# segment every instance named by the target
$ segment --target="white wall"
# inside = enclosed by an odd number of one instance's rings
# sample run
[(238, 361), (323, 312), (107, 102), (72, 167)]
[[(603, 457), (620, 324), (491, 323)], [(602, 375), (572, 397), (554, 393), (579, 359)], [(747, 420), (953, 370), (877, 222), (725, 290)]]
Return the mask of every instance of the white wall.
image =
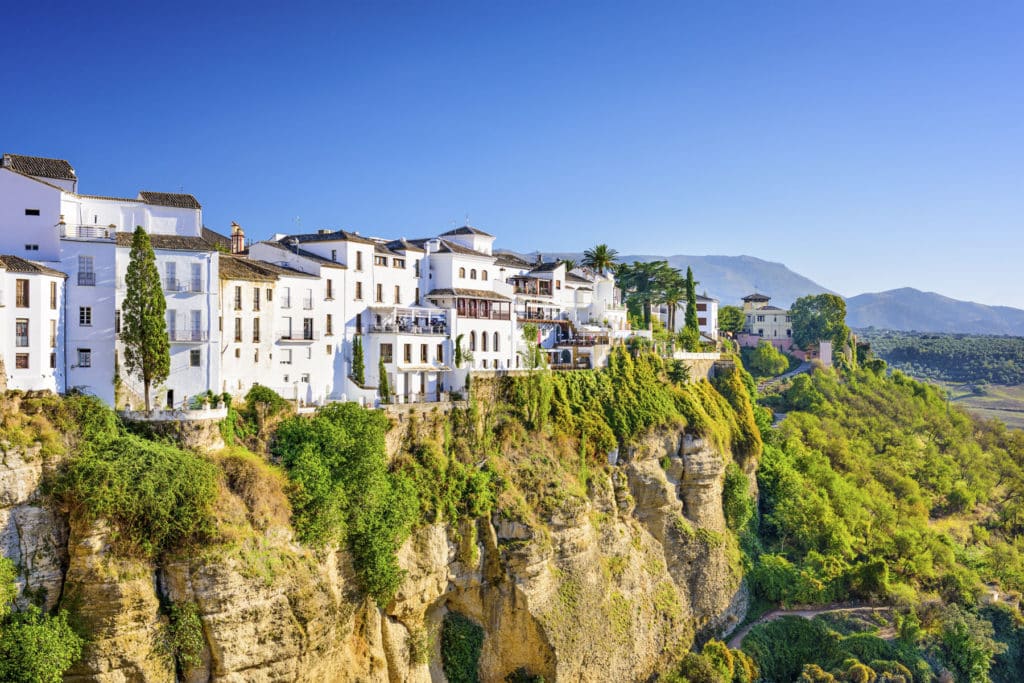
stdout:
[[(60, 328), (62, 314), (64, 278), (36, 273), (9, 272), (0, 268), (0, 289), (3, 293), (0, 310), (0, 355), (3, 359), (8, 389), (62, 391), (62, 364), (59, 352), (61, 339)], [(27, 307), (17, 307), (16, 284), (17, 279), (29, 280), (29, 299)], [(28, 324), (28, 346), (17, 346), (17, 320), (26, 320)], [(17, 369), (17, 354), (28, 354), (29, 368)], [(57, 306), (51, 306), (50, 283), (57, 283)], [(57, 323), (57, 335), (56, 344), (51, 344), (51, 320)], [(56, 353), (56, 368), (51, 368), (51, 356)]]
[[(32, 260), (52, 262), (59, 258), (59, 229), (57, 225), (60, 218), (60, 190), (53, 188), (4, 168), (0, 168), (0, 254), (9, 254)], [(39, 216), (29, 216), (25, 214), (26, 209), (39, 209)], [(38, 249), (25, 249), (28, 244), (38, 245)]]

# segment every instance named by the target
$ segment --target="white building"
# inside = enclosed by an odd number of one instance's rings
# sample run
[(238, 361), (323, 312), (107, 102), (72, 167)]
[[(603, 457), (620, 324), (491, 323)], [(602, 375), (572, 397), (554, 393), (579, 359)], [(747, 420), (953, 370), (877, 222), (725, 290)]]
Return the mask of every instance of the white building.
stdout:
[[(116, 358), (121, 357), (122, 347), (116, 342), (132, 235), (138, 225), (149, 233), (165, 290), (171, 351), (171, 370), (153, 403), (181, 407), (187, 399), (219, 385), (219, 335), (214, 324), (219, 311), (217, 277), (218, 251), (204, 236), (201, 206), (191, 194), (139, 192), (135, 199), (79, 194), (77, 174), (66, 161), (7, 154), (0, 163), (0, 249), (50, 264), (68, 275), (61, 355), (65, 364), (64, 388), (79, 387), (114, 405)], [(122, 403), (141, 404), (141, 382), (125, 373), (121, 367)]]
[[(698, 325), (701, 335), (708, 340), (717, 341), (719, 337), (718, 322), (719, 301), (704, 294), (696, 296), (696, 305), (698, 316)], [(677, 304), (676, 308), (674, 329), (669, 331), (675, 333), (684, 329), (687, 304), (686, 300)], [(658, 310), (658, 315), (661, 322), (668, 328), (669, 324), (668, 306), (662, 304)]]
[(0, 338), (0, 355), (6, 387), (11, 389), (64, 391), (61, 323), (65, 313), (64, 298), (65, 274), (32, 261), (9, 255), (0, 255), (0, 329), (6, 330)]

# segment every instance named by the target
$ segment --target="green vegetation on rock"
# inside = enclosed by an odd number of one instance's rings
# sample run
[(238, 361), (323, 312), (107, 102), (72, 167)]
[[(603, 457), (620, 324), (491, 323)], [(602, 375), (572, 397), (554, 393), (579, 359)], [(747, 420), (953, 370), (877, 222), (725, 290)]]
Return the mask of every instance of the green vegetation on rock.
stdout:
[(447, 680), (451, 683), (478, 683), (479, 679), (478, 666), (484, 638), (484, 630), (472, 620), (457, 612), (449, 612), (444, 617), (441, 636), (441, 645), (442, 665)]

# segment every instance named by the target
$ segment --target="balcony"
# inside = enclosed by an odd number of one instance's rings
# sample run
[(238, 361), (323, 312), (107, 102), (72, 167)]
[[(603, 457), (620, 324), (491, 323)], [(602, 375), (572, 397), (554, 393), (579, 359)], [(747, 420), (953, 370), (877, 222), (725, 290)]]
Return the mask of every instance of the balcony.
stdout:
[(201, 280), (180, 280), (176, 278), (166, 278), (164, 281), (164, 291), (174, 293), (202, 293), (203, 289)]
[(95, 272), (79, 272), (77, 275), (77, 284), (80, 286), (96, 286), (96, 276)]
[(569, 322), (566, 316), (563, 312), (554, 312), (541, 309), (535, 309), (530, 308), (526, 309), (520, 309), (516, 311), (517, 322), (523, 323), (526, 322), (549, 323), (567, 324)]
[(60, 234), (61, 238), (69, 239), (86, 240), (114, 241), (116, 234), (116, 225), (105, 226), (93, 225), (70, 225), (64, 224), (60, 226)]
[(369, 327), (369, 333), (374, 334), (401, 334), (424, 335), (447, 335), (447, 324), (443, 323), (434, 323), (408, 324), (396, 323), (374, 324)]
[(292, 332), (282, 332), (278, 334), (277, 341), (283, 344), (308, 344), (320, 340), (320, 334), (316, 332), (305, 331), (296, 333)]
[(176, 343), (202, 343), (208, 341), (208, 331), (204, 329), (168, 329), (168, 336), (170, 341)]

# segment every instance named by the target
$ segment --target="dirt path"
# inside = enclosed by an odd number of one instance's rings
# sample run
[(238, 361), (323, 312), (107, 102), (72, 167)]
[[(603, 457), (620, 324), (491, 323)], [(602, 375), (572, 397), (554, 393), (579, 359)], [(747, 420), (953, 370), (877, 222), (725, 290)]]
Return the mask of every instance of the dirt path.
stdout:
[[(889, 610), (889, 607), (848, 606), (832, 605), (818, 608), (802, 609), (783, 609), (773, 610), (763, 615), (755, 621), (745, 626), (733, 634), (728, 641), (728, 647), (732, 649), (739, 649), (743, 641), (753, 627), (765, 623), (776, 620), (785, 616), (796, 616), (810, 619), (822, 613), (843, 612), (853, 612), (866, 610), (875, 611)], [(879, 636), (884, 638), (888, 635), (880, 632)]]

